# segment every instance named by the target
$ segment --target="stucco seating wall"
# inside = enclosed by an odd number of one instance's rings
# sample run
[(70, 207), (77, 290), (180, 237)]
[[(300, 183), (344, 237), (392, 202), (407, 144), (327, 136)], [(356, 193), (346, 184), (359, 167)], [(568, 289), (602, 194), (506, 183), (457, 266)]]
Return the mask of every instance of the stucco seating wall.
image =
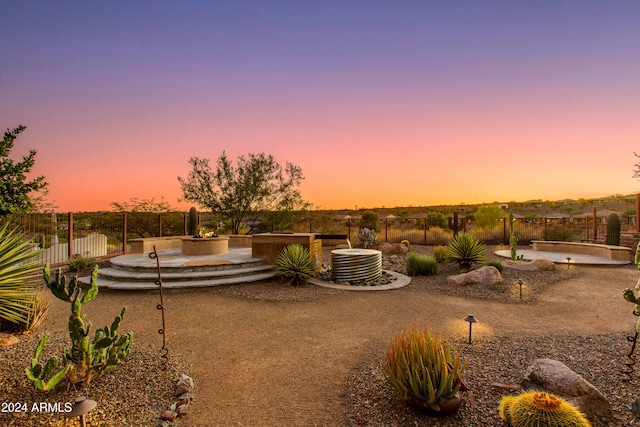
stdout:
[(592, 255), (619, 261), (630, 261), (633, 256), (633, 250), (629, 247), (598, 244), (573, 242), (551, 241), (532, 241), (533, 249), (535, 251), (557, 252), (564, 253), (571, 253), (585, 255)]
[(160, 237), (140, 238), (128, 240), (130, 247), (129, 253), (136, 254), (142, 254), (152, 252), (155, 245), (157, 251), (160, 251), (174, 249), (180, 249), (182, 246), (182, 236), (169, 236), (165, 237)]
[(316, 266), (316, 270), (320, 270), (322, 266), (322, 241), (316, 238), (316, 234), (312, 233), (283, 233), (273, 232), (252, 235), (252, 257), (265, 259), (268, 264), (273, 264), (282, 250), (289, 245), (297, 243), (301, 245), (308, 250)]

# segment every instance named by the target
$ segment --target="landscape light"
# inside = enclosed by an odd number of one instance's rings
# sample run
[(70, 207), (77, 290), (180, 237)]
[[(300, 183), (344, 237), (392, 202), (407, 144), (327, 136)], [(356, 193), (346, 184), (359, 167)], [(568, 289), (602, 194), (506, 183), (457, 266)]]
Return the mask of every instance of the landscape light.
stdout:
[(469, 322), (469, 339), (468, 344), (471, 344), (472, 342), (472, 324), (474, 323), (478, 323), (478, 321), (471, 313), (464, 318), (465, 321)]
[(519, 288), (519, 292), (520, 300), (522, 300), (522, 287), (525, 282), (521, 279), (518, 279), (517, 284), (518, 282)]
[(72, 417), (79, 416), (80, 422), (80, 427), (86, 427), (85, 415), (92, 410), (97, 406), (97, 402), (93, 400), (86, 399), (85, 397), (78, 397), (75, 401), (72, 407), (71, 411), (65, 414), (66, 417)]

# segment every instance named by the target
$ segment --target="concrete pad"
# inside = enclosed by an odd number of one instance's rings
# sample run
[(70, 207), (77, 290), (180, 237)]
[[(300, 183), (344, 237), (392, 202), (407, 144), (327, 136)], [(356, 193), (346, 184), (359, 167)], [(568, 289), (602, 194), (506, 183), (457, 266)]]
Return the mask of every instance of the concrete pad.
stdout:
[[(530, 261), (537, 259), (546, 259), (558, 264), (588, 265), (595, 266), (618, 266), (627, 265), (631, 263), (630, 261), (612, 260), (608, 258), (597, 256), (571, 253), (551, 252), (545, 251), (523, 250), (518, 249), (517, 252), (518, 256), (522, 255), (524, 260)], [(501, 250), (493, 252), (498, 256), (511, 259), (511, 254), (510, 250)]]

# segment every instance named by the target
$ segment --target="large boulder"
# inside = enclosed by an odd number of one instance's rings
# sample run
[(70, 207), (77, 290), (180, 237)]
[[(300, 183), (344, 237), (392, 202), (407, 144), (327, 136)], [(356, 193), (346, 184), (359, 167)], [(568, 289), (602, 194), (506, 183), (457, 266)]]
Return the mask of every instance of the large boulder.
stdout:
[(386, 242), (382, 244), (377, 248), (385, 255), (399, 255), (404, 254), (408, 252), (408, 248), (404, 245), (399, 243), (390, 244)]
[(552, 261), (545, 259), (535, 259), (530, 262), (531, 265), (535, 266), (538, 270), (545, 271), (554, 271), (556, 270), (556, 266)]
[(503, 279), (499, 271), (493, 266), (483, 266), (478, 269), (470, 271), (470, 272), (447, 277), (447, 283), (451, 285), (465, 285), (477, 283), (484, 285), (495, 285), (503, 282)]
[(578, 374), (559, 361), (544, 358), (535, 360), (528, 369), (524, 378), (521, 383), (523, 389), (546, 391), (554, 394), (570, 402), (586, 415), (591, 422), (608, 422), (614, 417), (611, 405), (601, 392)]
[(507, 268), (511, 268), (516, 270), (525, 271), (537, 271), (541, 270), (546, 271), (556, 271), (556, 265), (552, 261), (545, 259), (537, 259), (529, 262), (523, 261), (516, 261), (508, 260), (502, 263)]

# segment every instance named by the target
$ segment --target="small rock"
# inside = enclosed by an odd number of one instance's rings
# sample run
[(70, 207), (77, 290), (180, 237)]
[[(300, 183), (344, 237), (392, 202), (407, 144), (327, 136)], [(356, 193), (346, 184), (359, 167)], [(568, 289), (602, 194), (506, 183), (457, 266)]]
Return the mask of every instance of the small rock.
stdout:
[(14, 345), (20, 342), (18, 338), (13, 335), (8, 334), (4, 333), (0, 333), (0, 347), (4, 347)]
[(178, 416), (182, 416), (188, 414), (189, 406), (188, 404), (182, 404), (177, 407), (177, 414)]
[(178, 414), (175, 412), (170, 410), (166, 410), (162, 412), (161, 417), (162, 420), (171, 421), (175, 420)]

